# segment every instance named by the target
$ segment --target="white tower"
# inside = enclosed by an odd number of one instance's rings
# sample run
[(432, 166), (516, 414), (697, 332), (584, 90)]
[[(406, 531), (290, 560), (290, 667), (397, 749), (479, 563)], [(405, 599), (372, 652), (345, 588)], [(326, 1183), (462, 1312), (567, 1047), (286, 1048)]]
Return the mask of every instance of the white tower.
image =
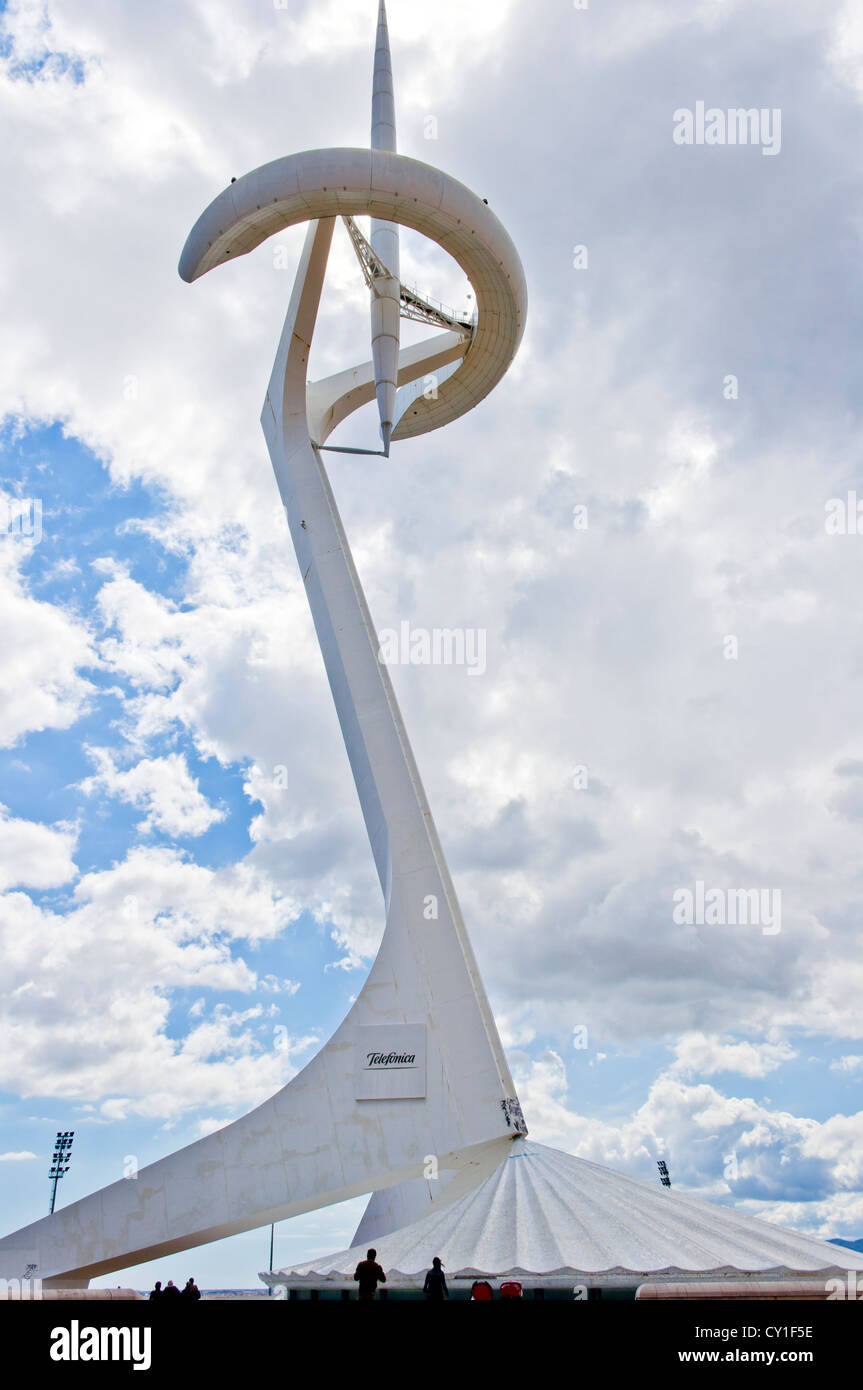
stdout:
[[(526, 1127), (386, 667), (378, 660), (378, 641), (323, 463), (321, 449), (337, 424), (362, 405), (378, 399), (384, 445), (437, 428), (469, 410), (499, 382), (516, 352), (524, 326), (526, 291), (520, 260), (504, 228), (481, 200), (442, 171), (394, 153), (394, 118), (384, 4), (380, 4), (372, 148), (319, 150), (281, 158), (235, 181), (202, 213), (183, 250), (179, 274), (188, 281), (255, 248), (274, 232), (303, 221), (310, 223), (261, 419), (310, 605), (383, 892), (387, 924), (376, 961), (348, 1016), (315, 1058), (273, 1098), (231, 1125), (0, 1241), (0, 1275), (17, 1278), (30, 1265), (46, 1285), (81, 1287), (94, 1277), (346, 1199), (421, 1178), (432, 1155), (451, 1195), (493, 1171)], [(373, 360), (315, 384), (307, 383), (306, 368), (335, 220), (344, 216), (372, 292)], [(442, 315), (398, 283), (397, 224), (407, 225), (445, 246), (474, 286), (476, 321)], [(444, 329), (414, 347), (398, 350), (399, 310)], [(440, 388), (426, 396), (410, 388), (430, 373), (438, 373)], [(372, 216), (374, 245), (365, 242), (352, 217)]]

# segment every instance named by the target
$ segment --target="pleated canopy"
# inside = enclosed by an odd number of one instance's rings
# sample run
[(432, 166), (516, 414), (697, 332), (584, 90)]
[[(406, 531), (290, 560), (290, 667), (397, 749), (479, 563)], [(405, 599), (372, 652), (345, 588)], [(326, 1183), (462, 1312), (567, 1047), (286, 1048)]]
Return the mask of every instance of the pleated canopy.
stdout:
[[(439, 1255), (449, 1278), (606, 1275), (635, 1276), (689, 1272), (706, 1274), (805, 1273), (863, 1268), (863, 1254), (643, 1180), (631, 1177), (526, 1139), (516, 1139), (504, 1161), (485, 1181), (453, 1202), (434, 1201), (423, 1218), (373, 1242), (390, 1284), (416, 1284)], [(298, 1286), (352, 1280), (354, 1269), (367, 1251), (361, 1246), (261, 1276), (268, 1283)]]

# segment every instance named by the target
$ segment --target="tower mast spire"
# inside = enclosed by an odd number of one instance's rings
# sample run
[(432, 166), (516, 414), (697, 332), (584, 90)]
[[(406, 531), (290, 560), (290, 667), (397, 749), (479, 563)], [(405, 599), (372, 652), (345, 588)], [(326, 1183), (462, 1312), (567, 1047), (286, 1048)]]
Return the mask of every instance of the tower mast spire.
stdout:
[(385, 0), (380, 0), (377, 28), (373, 82), (371, 148), (397, 153), (395, 116), (394, 85)]
[[(371, 331), (376, 393), (384, 451), (388, 454), (394, 419), (400, 337), (400, 280), (398, 228), (393, 223), (372, 218), (370, 239), (373, 250), (389, 274), (374, 278), (371, 289)], [(379, 2), (373, 80), (371, 138), (371, 150), (396, 154), (396, 140), (394, 86), (385, 0)]]

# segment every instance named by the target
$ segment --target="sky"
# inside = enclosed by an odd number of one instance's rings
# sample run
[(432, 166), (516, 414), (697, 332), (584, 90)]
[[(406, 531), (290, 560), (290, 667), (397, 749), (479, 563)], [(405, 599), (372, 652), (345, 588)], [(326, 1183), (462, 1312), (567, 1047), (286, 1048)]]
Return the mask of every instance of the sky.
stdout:
[[(400, 152), (439, 166), (489, 200), (520, 251), (529, 289), (528, 327), (517, 359), (494, 393), (452, 427), (395, 447), (390, 461), (329, 454), (328, 467), (377, 628), (459, 628), (484, 635), (485, 666), (393, 665), (391, 673), (533, 1138), (651, 1181), (664, 1158), (675, 1187), (817, 1235), (863, 1237), (863, 785), (860, 465), (863, 17), (854, 0), (511, 1), (389, 0)], [(175, 268), (190, 226), (231, 177), (303, 148), (368, 144), (375, 0), (8, 0), (0, 5), (0, 296), (0, 609), (5, 630), (0, 695), (0, 1230), (11, 1231), (46, 1213), (54, 1132), (75, 1130), (72, 1164), (57, 1196), (65, 1204), (240, 1116), (284, 1084), (332, 1033), (361, 987), (383, 929), (383, 902), (258, 418), (304, 232), (295, 228), (189, 287)], [(367, 293), (345, 233), (338, 231), (310, 367), (315, 378), (369, 358)], [(254, 1286), (268, 1259), (268, 1228), (121, 1275), (134, 1286), (194, 1274), (202, 1287)], [(366, 1203), (359, 1199), (276, 1227), (277, 1265), (346, 1247)], [(411, 233), (403, 235), (403, 279), (459, 308), (470, 291), (452, 262)], [(376, 447), (371, 407), (340, 427), (339, 442)], [(738, 107), (760, 113), (745, 142), (728, 140)]]

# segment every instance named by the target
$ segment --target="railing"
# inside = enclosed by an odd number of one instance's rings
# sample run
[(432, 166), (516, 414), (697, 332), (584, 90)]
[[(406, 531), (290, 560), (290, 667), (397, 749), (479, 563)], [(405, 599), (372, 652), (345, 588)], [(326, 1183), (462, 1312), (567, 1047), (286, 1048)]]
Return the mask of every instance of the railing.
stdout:
[(402, 297), (415, 301), (419, 306), (431, 310), (443, 318), (468, 328), (473, 327), (476, 321), (476, 306), (470, 312), (466, 311), (459, 312), (450, 306), (430, 296), (420, 294), (416, 285), (407, 285), (403, 283), (401, 287)]

